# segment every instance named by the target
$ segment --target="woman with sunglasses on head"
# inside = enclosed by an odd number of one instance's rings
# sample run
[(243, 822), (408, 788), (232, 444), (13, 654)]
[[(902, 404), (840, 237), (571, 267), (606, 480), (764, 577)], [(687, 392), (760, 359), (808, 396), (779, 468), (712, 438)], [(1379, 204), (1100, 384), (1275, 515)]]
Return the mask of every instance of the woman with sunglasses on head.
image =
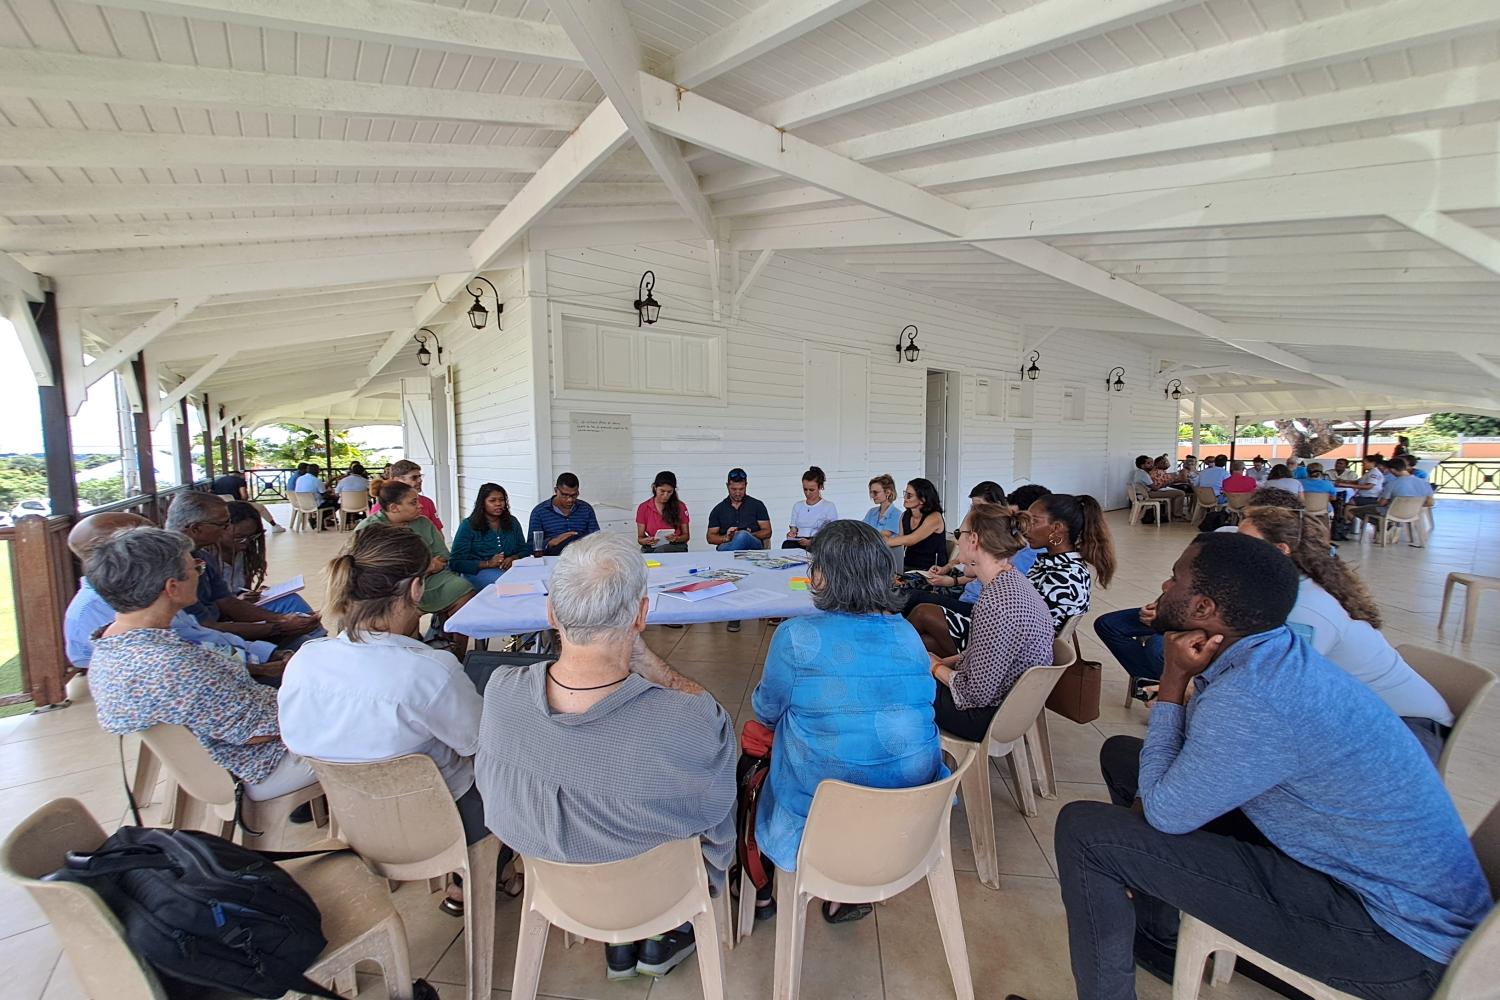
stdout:
[(1014, 568), (1009, 559), (1026, 547), (1030, 515), (1002, 505), (974, 504), (959, 530), (958, 551), (983, 584), (970, 621), (964, 652), (942, 657), (930, 652), (933, 674), (939, 683), (934, 706), (938, 728), (966, 740), (982, 740), (997, 709), (1016, 682), (1030, 667), (1052, 664), (1053, 624), (1046, 604), (1028, 580)]
[(926, 571), (943, 562), (947, 553), (943, 510), (937, 490), (932, 482), (923, 477), (908, 482), (903, 497), (904, 510), (901, 516), (899, 533), (886, 539), (886, 544), (893, 548), (905, 548), (902, 569), (909, 571)]
[(1093, 497), (1086, 495), (1048, 494), (1034, 501), (1028, 510), (1031, 522), (1026, 534), (1030, 547), (1043, 549), (1026, 574), (1049, 607), (1055, 630), (1060, 631), (1069, 619), (1088, 613), (1091, 597), (1090, 567), (1100, 586), (1108, 587), (1115, 571), (1115, 555), (1111, 536), (1101, 507)]
[(507, 491), (497, 483), (483, 483), (480, 488), (472, 512), (456, 529), (448, 567), (461, 576), (477, 591), (498, 581), (515, 559), (530, 554), (522, 528), (510, 510)]
[(1300, 511), (1265, 506), (1246, 509), (1240, 522), (1238, 532), (1268, 542), (1290, 557), (1302, 576), (1296, 602), (1287, 620), (1288, 627), (1308, 640), (1316, 651), (1370, 688), (1405, 722), (1432, 758), (1437, 760), (1455, 718), (1441, 694), (1411, 668), (1378, 630), (1382, 624), (1379, 608), (1352, 567), (1330, 556), (1328, 530), (1323, 519)]

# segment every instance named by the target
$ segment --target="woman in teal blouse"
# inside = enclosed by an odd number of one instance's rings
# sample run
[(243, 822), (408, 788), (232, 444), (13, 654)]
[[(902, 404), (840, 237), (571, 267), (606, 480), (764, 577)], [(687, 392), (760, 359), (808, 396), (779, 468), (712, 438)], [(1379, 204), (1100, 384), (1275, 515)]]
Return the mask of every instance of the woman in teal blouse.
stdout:
[(472, 514), (457, 527), (452, 547), (449, 568), (467, 580), (477, 591), (497, 581), (514, 560), (528, 553), (525, 537), (518, 520), (511, 514), (506, 490), (496, 483), (485, 483), (480, 488)]

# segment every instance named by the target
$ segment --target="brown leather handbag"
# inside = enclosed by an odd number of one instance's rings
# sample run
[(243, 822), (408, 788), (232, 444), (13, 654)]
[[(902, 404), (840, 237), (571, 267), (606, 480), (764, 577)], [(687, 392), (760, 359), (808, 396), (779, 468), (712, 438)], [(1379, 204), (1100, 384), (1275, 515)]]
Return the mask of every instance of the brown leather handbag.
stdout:
[(1068, 667), (1054, 687), (1046, 702), (1046, 708), (1076, 723), (1087, 724), (1097, 719), (1100, 714), (1102, 663), (1084, 659), (1075, 633), (1072, 640), (1075, 652), (1074, 662)]

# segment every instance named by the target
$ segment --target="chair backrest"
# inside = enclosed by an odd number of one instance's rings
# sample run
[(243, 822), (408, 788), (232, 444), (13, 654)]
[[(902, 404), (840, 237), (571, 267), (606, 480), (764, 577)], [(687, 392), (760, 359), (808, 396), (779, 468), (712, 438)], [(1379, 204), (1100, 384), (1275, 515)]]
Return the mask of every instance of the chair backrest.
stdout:
[(1055, 653), (1061, 643), (1068, 651), (1071, 656), (1071, 648), (1066, 646), (1067, 642), (1072, 639), (1083, 615), (1074, 615), (1067, 619), (1057, 633), (1054, 648)]
[[(1463, 731), (1472, 717), (1471, 713), (1496, 682), (1496, 676), (1482, 666), (1438, 651), (1407, 644), (1397, 646), (1397, 653), (1442, 696), (1455, 717), (1455, 722), (1438, 763), (1439, 772), (1446, 778), (1446, 769), (1451, 754), (1458, 744)], [(1491, 883), (1500, 889), (1500, 882)]]
[(234, 802), (234, 780), (227, 771), (216, 763), (190, 729), (180, 725), (159, 724), (144, 731), (141, 735), (143, 742), (158, 757), (180, 787), (195, 799), (208, 804), (220, 806), (232, 806)]
[(1318, 492), (1304, 492), (1300, 494), (1302, 505), (1304, 510), (1310, 513), (1321, 514), (1325, 513), (1329, 510), (1332, 498), (1330, 494)]
[(307, 512), (315, 512), (318, 508), (319, 499), (316, 494), (304, 492), (289, 492), (289, 497), (292, 505), (295, 510)]
[(684, 923), (703, 908), (709, 889), (699, 837), (671, 841), (630, 859), (600, 864), (570, 864), (525, 857), (527, 904), (557, 926), (590, 939), (614, 943), (635, 941)]
[(368, 493), (362, 492), (342, 491), (338, 494), (340, 501), (340, 508), (342, 512), (367, 513), (370, 505), (370, 497)]
[(927, 867), (947, 841), (947, 825), (957, 784), (968, 766), (984, 765), (987, 759), (969, 750), (955, 765), (948, 777), (928, 784), (904, 789), (869, 788), (835, 780), (824, 780), (816, 787), (797, 858), (799, 876), (812, 893), (826, 898), (857, 901), (858, 892), (847, 896), (825, 894), (830, 886), (888, 889), (891, 897), (926, 874)]
[(1227, 492), (1225, 495), (1228, 509), (1233, 510), (1242, 510), (1248, 506), (1251, 494), (1246, 492)]
[(999, 743), (1010, 743), (1024, 736), (1036, 720), (1052, 690), (1074, 658), (1071, 645), (1054, 641), (1054, 660), (1058, 660), (1060, 652), (1065, 659), (1053, 665), (1032, 667), (1025, 671), (1006, 695), (990, 724), (987, 740)]
[(336, 763), (309, 758), (343, 838), (367, 863), (384, 868), (421, 863), (457, 849), (461, 855), (466, 841), (453, 797), (435, 763), (425, 754), (413, 754), (371, 763)]
[[(1495, 970), (1500, 967), (1500, 907), (1496, 907), (1472, 933), (1449, 967), (1432, 1000), (1464, 1000), (1495, 995)], [(1500, 804), (1497, 804), (1473, 832), (1470, 839), (1493, 894), (1500, 893)]]
[(1147, 501), (1151, 499), (1149, 495), (1149, 490), (1141, 484), (1136, 482), (1130, 482), (1128, 487), (1132, 501)]
[(1217, 507), (1219, 503), (1217, 495), (1213, 489), (1209, 487), (1198, 486), (1194, 488), (1194, 494), (1197, 501), (1200, 506), (1211, 507)]
[(166, 995), (153, 972), (139, 960), (126, 943), (122, 926), (96, 893), (80, 883), (40, 881), (42, 877), (63, 866), (68, 851), (86, 852), (96, 850), (106, 839), (104, 831), (79, 801), (67, 797), (50, 801), (22, 821), (0, 846), (0, 872), (24, 887), (46, 915), (63, 945), (85, 992), (93, 997), (115, 1000), (164, 1000)]
[(1392, 520), (1413, 520), (1420, 516), (1427, 497), (1411, 496), (1403, 496), (1394, 498), (1387, 512), (1387, 519)]

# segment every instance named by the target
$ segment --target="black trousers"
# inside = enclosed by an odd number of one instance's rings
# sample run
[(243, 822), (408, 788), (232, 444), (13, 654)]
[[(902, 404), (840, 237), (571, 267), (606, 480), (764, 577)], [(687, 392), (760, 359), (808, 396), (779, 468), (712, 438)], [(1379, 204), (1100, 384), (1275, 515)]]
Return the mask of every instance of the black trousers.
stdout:
[(936, 723), (939, 729), (965, 740), (976, 742), (984, 740), (991, 721), (998, 710), (998, 706), (963, 709), (956, 706), (949, 686), (938, 681), (934, 707)]
[(1428, 1000), (1446, 967), (1414, 950), (1375, 923), (1356, 894), (1336, 880), (1296, 861), (1270, 844), (1242, 813), (1233, 812), (1190, 834), (1172, 835), (1156, 831), (1130, 804), (1136, 797), (1141, 739), (1118, 736), (1105, 741), (1100, 763), (1113, 803), (1071, 802), (1059, 814), (1055, 840), (1062, 894), (1068, 921), (1072, 967), (1079, 1000), (1128, 1000), (1135, 997), (1135, 956), (1138, 949), (1169, 962), (1175, 949), (1180, 911), (1192, 914), (1270, 958), (1343, 991), (1372, 1000)]

